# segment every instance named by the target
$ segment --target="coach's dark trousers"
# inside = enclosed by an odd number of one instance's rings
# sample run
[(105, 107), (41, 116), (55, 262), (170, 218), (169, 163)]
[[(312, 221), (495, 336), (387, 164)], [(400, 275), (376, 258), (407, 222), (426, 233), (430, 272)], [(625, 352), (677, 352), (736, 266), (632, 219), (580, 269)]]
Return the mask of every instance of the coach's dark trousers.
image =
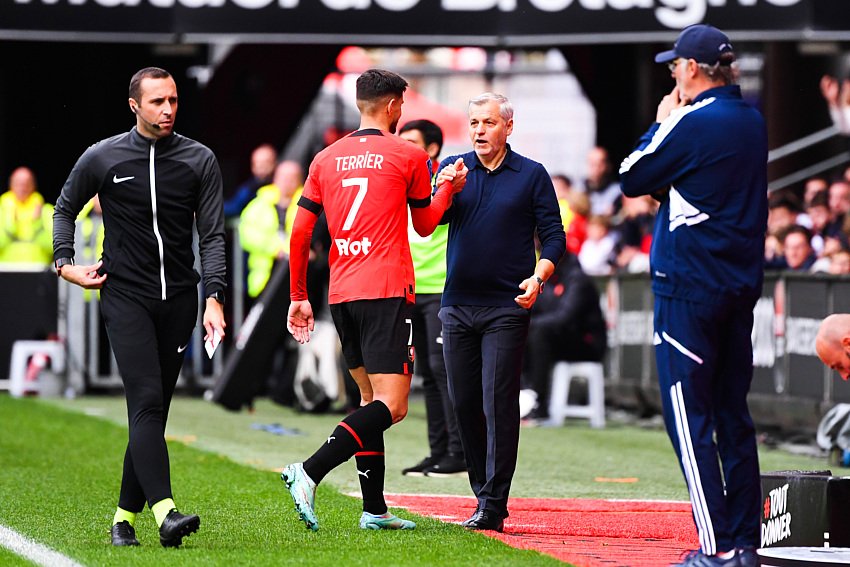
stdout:
[(101, 292), (101, 306), (110, 343), (116, 359), (125, 390), (128, 412), (129, 442), (125, 452), (121, 487), (118, 507), (131, 512), (141, 512), (146, 500), (150, 506), (163, 499), (172, 497), (168, 454), (164, 436), (169, 407), (186, 349), (196, 321), (198, 309), (198, 296), (195, 288), (178, 293), (166, 300), (146, 298), (113, 286), (105, 286)]
[(478, 500), (479, 509), (493, 512), (502, 517), (508, 517), (507, 504), (512, 479), (516, 466), (520, 425), (518, 400), (523, 357), (529, 324), (529, 312), (519, 307), (445, 306), (440, 311), (440, 318), (443, 324), (443, 346), (448, 376), (449, 393), (457, 420), (472, 489)]

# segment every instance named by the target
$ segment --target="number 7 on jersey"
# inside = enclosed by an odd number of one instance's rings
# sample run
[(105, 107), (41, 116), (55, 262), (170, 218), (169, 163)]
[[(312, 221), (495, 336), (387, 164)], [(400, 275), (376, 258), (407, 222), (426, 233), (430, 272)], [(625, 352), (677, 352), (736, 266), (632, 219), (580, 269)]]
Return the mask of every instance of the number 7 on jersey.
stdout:
[(368, 187), (368, 178), (351, 178), (342, 180), (342, 187), (345, 188), (353, 186), (357, 186), (358, 190), (354, 200), (342, 226), (342, 230), (350, 230), (359, 209), (365, 197)]

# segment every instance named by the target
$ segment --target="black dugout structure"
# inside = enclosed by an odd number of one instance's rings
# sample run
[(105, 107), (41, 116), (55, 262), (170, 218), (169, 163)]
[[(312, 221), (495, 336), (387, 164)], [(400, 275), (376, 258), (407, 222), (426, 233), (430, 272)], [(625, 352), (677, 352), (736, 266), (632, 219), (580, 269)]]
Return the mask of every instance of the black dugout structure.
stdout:
[[(168, 68), (176, 77), (182, 100), (178, 130), (209, 145), (219, 156), (228, 190), (246, 177), (249, 149), (265, 141), (284, 146), (330, 70), (341, 47), (348, 45), (428, 47), (441, 46), (479, 46), (487, 49), (560, 48), (597, 112), (597, 143), (609, 148), (615, 162), (628, 153), (634, 140), (654, 118), (656, 105), (670, 85), (666, 67), (652, 63), (652, 54), (669, 46), (682, 27), (703, 21), (727, 30), (738, 52), (754, 53), (764, 64), (750, 72), (757, 83), (755, 101), (767, 118), (772, 149), (829, 125), (830, 121), (817, 87), (821, 74), (847, 75), (844, 56), (850, 37), (850, 11), (834, 0), (459, 0), (59, 0), (2, 0), (0, 23), (0, 176), (6, 177), (17, 165), (28, 165), (39, 174), (41, 193), (53, 201), (74, 161), (89, 144), (133, 125), (124, 99), (130, 74), (150, 63)], [(795, 156), (770, 166), (773, 179), (800, 167)], [(829, 149), (817, 148), (832, 156), (844, 146), (834, 139)]]

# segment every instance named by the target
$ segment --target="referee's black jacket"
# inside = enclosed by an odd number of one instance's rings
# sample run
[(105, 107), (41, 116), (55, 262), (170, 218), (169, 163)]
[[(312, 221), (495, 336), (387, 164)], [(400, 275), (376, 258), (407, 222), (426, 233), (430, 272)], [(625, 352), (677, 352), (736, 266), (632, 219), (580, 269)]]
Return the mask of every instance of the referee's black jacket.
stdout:
[(205, 293), (209, 294), (226, 288), (225, 240), (221, 173), (213, 151), (198, 142), (175, 133), (155, 141), (144, 137), (135, 129), (101, 141), (88, 148), (75, 164), (55, 205), (53, 237), (55, 259), (74, 256), (74, 224), (79, 211), (95, 194), (99, 194), (105, 230), (102, 273), (108, 274), (107, 284), (151, 298), (165, 299), (178, 292), (197, 285), (200, 278), (194, 268), (192, 245), (194, 219), (197, 227)]

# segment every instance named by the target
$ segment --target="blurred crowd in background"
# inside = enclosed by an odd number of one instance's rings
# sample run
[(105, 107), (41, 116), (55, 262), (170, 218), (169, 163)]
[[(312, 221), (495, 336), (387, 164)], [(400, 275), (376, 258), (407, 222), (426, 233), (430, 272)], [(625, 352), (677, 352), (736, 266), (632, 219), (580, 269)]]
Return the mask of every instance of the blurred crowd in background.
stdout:
[[(545, 403), (548, 385), (533, 376), (546, 376), (555, 360), (603, 360), (606, 349), (606, 323), (600, 304), (599, 285), (586, 285), (589, 276), (608, 276), (627, 273), (647, 273), (657, 202), (651, 197), (627, 198), (621, 192), (617, 177), (618, 156), (611, 156), (607, 149), (596, 145), (586, 153), (584, 176), (575, 179), (550, 167), (551, 176), (567, 238), (568, 253), (541, 301), (534, 308), (533, 321), (549, 335), (560, 337), (526, 359), (536, 363), (545, 358), (545, 370), (527, 368), (526, 388), (537, 390), (541, 401)], [(267, 143), (245, 150), (252, 175), (236, 186), (226, 187), (224, 208), (231, 248), (231, 263), (241, 257), (242, 280), (230, 288), (241, 294), (245, 314), (262, 294), (276, 267), (288, 261), (289, 235), (304, 182), (306, 163), (283, 158), (283, 149)], [(804, 182), (768, 193), (769, 215), (765, 251), (765, 269), (842, 275), (850, 273), (850, 165), (808, 178)], [(49, 269), (52, 264), (52, 206), (38, 191), (37, 173), (22, 165), (8, 175), (8, 190), (0, 196), (0, 269)], [(320, 224), (314, 234), (311, 256), (310, 297), (320, 319), (326, 306), (327, 256), (331, 242), (326, 227)], [(846, 136), (850, 131), (850, 85), (825, 76), (820, 86), (835, 127)], [(278, 402), (288, 404), (294, 400), (290, 387), (295, 350), (283, 330), (279, 352), (290, 360), (273, 364), (273, 384), (268, 387)], [(86, 256), (98, 259), (104, 235), (96, 197), (79, 216), (83, 242), (87, 242)], [(546, 406), (539, 403), (531, 417), (546, 418)], [(324, 141), (329, 144), (345, 133), (337, 133)]]

